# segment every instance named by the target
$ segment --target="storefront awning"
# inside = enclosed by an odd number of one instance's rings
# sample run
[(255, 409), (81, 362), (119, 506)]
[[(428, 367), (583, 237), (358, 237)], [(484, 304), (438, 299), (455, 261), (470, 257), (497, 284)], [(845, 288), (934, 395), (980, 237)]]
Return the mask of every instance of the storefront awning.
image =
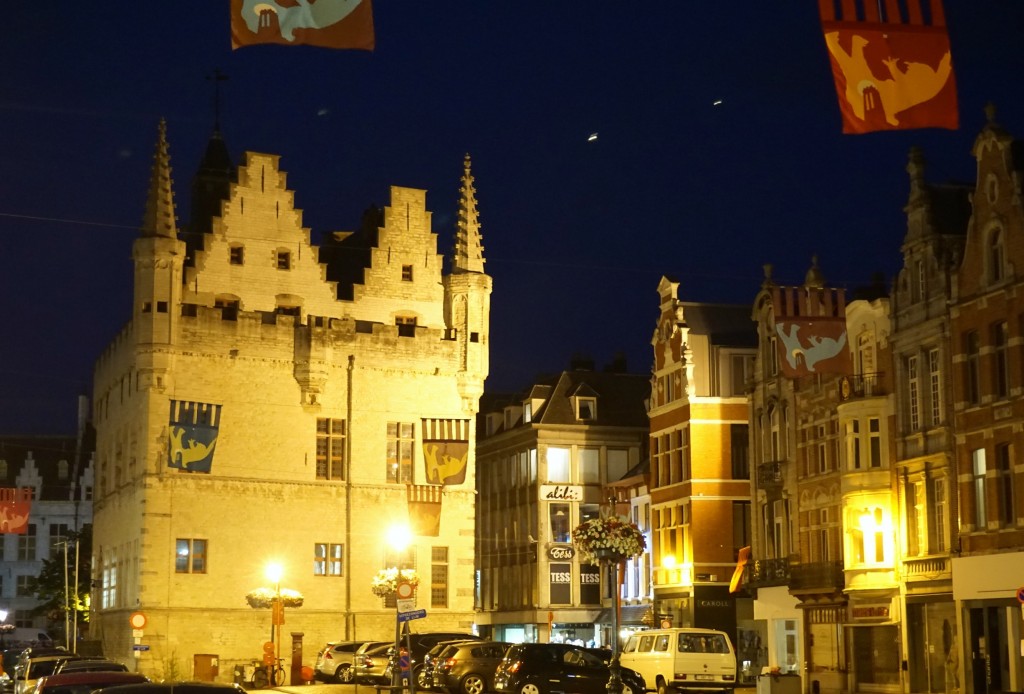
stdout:
[[(638, 605), (624, 605), (620, 606), (620, 625), (638, 625), (643, 624), (643, 617), (652, 607), (647, 604), (642, 604)], [(595, 622), (601, 624), (612, 624), (612, 608), (606, 608), (601, 610)]]

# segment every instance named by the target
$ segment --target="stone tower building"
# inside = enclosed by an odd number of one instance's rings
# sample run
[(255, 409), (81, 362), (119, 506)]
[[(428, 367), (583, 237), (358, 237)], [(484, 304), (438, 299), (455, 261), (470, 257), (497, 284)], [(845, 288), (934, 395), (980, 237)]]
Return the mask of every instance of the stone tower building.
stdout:
[[(312, 243), (276, 155), (248, 152), (239, 168), (217, 186), (216, 171), (225, 169), (226, 148), (218, 140), (207, 151), (202, 189), (218, 200), (213, 217), (184, 231), (177, 228), (167, 139), (161, 123), (141, 235), (134, 241), (134, 299), (131, 319), (96, 364), (94, 403), (97, 437), (95, 507), (93, 628), (111, 657), (137, 658), (142, 672), (196, 677), (219, 667), (218, 680), (230, 680), (235, 665), (252, 663), (273, 631), (271, 609), (250, 607), (246, 596), (256, 588), (293, 590), (302, 595), (301, 607), (286, 607), (280, 632), (307, 665), (326, 640), (394, 637), (395, 603), (371, 593), (372, 578), (383, 568), (417, 568), (416, 606), (428, 612), (415, 629), (469, 631), (473, 622), (473, 576), (475, 415), (488, 371), (490, 277), (485, 272), (470, 160), (465, 161), (451, 274), (445, 275), (423, 190), (392, 186), (389, 207), (368, 209), (357, 232), (333, 232), (320, 247)], [(413, 540), (406, 549), (389, 547), (385, 533), (393, 523), (410, 524)], [(284, 570), (279, 586), (268, 581), (264, 571), (272, 561)], [(143, 612), (146, 627), (133, 633), (128, 617)]]

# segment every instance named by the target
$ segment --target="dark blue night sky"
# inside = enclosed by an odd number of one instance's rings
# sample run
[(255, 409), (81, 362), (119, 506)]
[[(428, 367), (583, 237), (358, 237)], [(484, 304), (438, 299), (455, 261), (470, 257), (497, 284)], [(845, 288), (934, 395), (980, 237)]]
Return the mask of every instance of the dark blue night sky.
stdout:
[(1013, 134), (1024, 137), (1024, 0), (946, 0), (962, 128), (843, 136), (815, 2), (583, 2), (532, 3), (376, 0), (376, 52), (257, 45), (231, 52), (227, 0), (196, 2), (18, 3), (6, 9), (0, 93), (0, 433), (72, 433), (76, 394), (89, 391), (93, 360), (128, 319), (131, 294), (131, 244), (141, 220), (158, 120), (166, 117), (181, 223), (187, 220), (190, 182), (213, 126), (213, 87), (205, 77), (218, 68), (231, 78), (222, 84), (222, 132), (237, 163), (245, 149), (278, 154), (314, 239), (326, 231), (354, 228), (368, 204), (386, 205), (390, 184), (426, 188), (441, 252), (450, 250), (463, 154), (472, 154), (488, 271), (493, 277), (490, 389), (517, 389), (539, 372), (563, 369), (574, 352), (589, 353), (601, 367), (622, 350), (635, 372), (648, 372), (660, 276), (677, 278), (683, 300), (749, 303), (759, 289), (763, 263), (774, 263), (777, 281), (799, 283), (816, 253), (829, 283), (852, 288), (898, 269), (908, 186), (905, 166), (910, 146), (924, 147), (930, 181), (973, 180), (971, 148), (989, 100), (998, 105), (998, 120)]

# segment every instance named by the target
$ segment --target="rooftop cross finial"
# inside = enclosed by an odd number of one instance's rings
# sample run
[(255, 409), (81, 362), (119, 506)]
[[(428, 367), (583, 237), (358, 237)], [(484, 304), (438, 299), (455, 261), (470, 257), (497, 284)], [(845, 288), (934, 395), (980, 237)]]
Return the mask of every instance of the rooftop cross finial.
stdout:
[(228, 80), (228, 76), (220, 71), (219, 68), (214, 68), (212, 75), (207, 75), (206, 79), (214, 82), (214, 96), (213, 100), (215, 120), (215, 131), (220, 131), (220, 82)]

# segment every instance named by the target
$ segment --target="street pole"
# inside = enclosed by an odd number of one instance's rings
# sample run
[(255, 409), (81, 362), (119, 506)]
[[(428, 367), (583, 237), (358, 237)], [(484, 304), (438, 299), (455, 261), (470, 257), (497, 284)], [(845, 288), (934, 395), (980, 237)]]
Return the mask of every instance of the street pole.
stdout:
[(63, 542), (64, 560), (65, 603), (64, 607), (65, 621), (65, 645), (66, 649), (70, 650), (70, 635), (69, 620), (71, 605), (70, 607), (68, 570), (68, 543), (66, 540)]
[(622, 686), (618, 642), (619, 585), (619, 562), (617, 557), (613, 557), (609, 562), (609, 579), (612, 583), (612, 630), (610, 642), (612, 650), (612, 655), (609, 665), (609, 678), (606, 688), (608, 694), (622, 694)]

